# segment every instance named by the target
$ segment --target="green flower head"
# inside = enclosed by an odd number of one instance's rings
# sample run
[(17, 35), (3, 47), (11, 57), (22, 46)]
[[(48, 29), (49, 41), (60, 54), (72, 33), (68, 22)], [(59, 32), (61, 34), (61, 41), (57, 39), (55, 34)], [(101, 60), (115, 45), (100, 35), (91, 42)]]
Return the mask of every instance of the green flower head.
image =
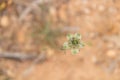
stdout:
[(80, 48), (81, 48), (85, 45), (84, 44), (81, 40), (81, 35), (77, 33), (73, 34), (75, 35), (72, 34), (68, 34), (67, 37), (67, 43), (66, 41), (63, 45), (63, 49), (66, 49), (64, 50), (69, 49), (70, 49), (73, 54), (75, 54), (79, 52)]

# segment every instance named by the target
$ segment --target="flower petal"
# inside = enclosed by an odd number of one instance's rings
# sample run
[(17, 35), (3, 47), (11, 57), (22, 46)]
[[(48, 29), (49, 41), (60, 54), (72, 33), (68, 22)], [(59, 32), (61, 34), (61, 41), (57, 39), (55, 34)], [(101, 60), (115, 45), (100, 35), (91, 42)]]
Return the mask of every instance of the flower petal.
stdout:
[(68, 40), (74, 37), (73, 36), (72, 34), (68, 34), (67, 37)]
[(67, 43), (66, 41), (63, 45), (63, 49), (69, 49), (68, 41)]
[(72, 54), (77, 54), (79, 51), (79, 49), (73, 49), (71, 50)]
[(81, 39), (82, 36), (78, 33), (75, 33), (74, 36), (75, 38), (80, 39)]

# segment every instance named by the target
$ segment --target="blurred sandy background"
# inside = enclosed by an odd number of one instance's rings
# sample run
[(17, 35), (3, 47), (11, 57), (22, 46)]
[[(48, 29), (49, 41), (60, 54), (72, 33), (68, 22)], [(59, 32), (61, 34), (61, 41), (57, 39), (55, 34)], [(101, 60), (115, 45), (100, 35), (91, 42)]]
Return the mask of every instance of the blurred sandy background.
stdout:
[[(0, 80), (120, 80), (120, 0), (0, 0)], [(62, 45), (66, 40), (66, 34), (70, 33), (74, 33), (76, 32), (82, 34), (82, 40), (88, 44), (81, 50), (79, 54), (72, 55), (68, 49), (64, 55), (64, 51), (61, 51), (60, 49)]]

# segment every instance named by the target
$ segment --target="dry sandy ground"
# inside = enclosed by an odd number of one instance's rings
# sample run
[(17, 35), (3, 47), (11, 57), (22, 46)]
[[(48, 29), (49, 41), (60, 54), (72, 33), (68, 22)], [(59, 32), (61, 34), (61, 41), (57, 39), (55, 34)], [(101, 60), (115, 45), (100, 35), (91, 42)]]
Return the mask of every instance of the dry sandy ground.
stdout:
[[(47, 59), (42, 63), (38, 63), (34, 65), (31, 66), (31, 65), (33, 61), (27, 61), (23, 62), (15, 61), (7, 59), (0, 59), (0, 71), (5, 69), (5, 73), (3, 74), (0, 73), (1, 77), (0, 80), (5, 80), (4, 77), (9, 76), (10, 78), (6, 80), (120, 80), (120, 46), (120, 0), (58, 0), (51, 0), (53, 1), (50, 5), (49, 10), (49, 14), (45, 15), (37, 15), (41, 13), (42, 12), (36, 12), (40, 10), (33, 9), (36, 11), (33, 11), (27, 14), (23, 19), (23, 24), (19, 23), (20, 14), (22, 14), (22, 12), (15, 12), (16, 8), (24, 11), (24, 6), (20, 6), (26, 0), (21, 0), (22, 2), (17, 3), (20, 7), (17, 7), (18, 5), (11, 6), (10, 10), (9, 8), (7, 14), (5, 11), (5, 15), (0, 16), (1, 21), (0, 22), (0, 52), (5, 51), (20, 52), (24, 52), (29, 53), (34, 52), (41, 53), (41, 43), (38, 44), (30, 35), (27, 35), (33, 30), (39, 28), (36, 26), (43, 26), (42, 23), (44, 18), (52, 19), (51, 20), (52, 25), (50, 27), (55, 29), (59, 27), (59, 28), (68, 26), (66, 32), (67, 33), (79, 32), (82, 34), (83, 38), (84, 41), (89, 43), (89, 45), (87, 45), (82, 49), (81, 49), (80, 53), (76, 55), (72, 55), (68, 50), (65, 55), (63, 51), (59, 51), (53, 50), (53, 48), (48, 47), (47, 52)], [(65, 40), (65, 36), (57, 39), (59, 39), (60, 45), (62, 45)], [(71, 28), (76, 30), (75, 31), (70, 30)], [(38, 39), (39, 42), (39, 38), (34, 38)]]

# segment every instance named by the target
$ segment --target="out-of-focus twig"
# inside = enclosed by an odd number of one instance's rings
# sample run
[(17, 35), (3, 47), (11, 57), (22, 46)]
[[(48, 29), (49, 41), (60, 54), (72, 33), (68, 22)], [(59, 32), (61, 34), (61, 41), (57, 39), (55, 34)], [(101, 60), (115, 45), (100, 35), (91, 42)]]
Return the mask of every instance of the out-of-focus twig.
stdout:
[[(12, 53), (7, 52), (3, 53), (0, 53), (0, 58), (2, 58), (13, 59), (22, 61), (27, 60), (32, 60), (36, 59), (38, 55), (37, 56), (34, 52), (34, 54), (30, 54), (18, 53)], [(41, 55), (42, 57), (42, 54)], [(39, 56), (40, 56), (40, 55), (39, 54)]]
[[(34, 68), (37, 63), (40, 63), (46, 60), (46, 54), (44, 53), (40, 53), (39, 55), (31, 54), (15, 53), (0, 53), (0, 58), (8, 58), (6, 59), (10, 58), (8, 59), (22, 60), (20, 61), (29, 60), (33, 60), (32, 64), (30, 65), (25, 69), (20, 77), (21, 78), (22, 78), (30, 74)], [(4, 70), (0, 70), (0, 73), (4, 74), (3, 73), (7, 75), (12, 76), (13, 76), (13, 74), (11, 75), (11, 72), (9, 75), (9, 72), (5, 70), (3, 71)]]
[[(40, 12), (40, 9), (39, 4), (41, 4), (47, 1), (45, 0), (34, 0), (30, 2), (28, 3), (30, 4), (25, 4), (23, 1), (22, 4), (23, 2), (26, 7), (22, 12), (19, 17), (19, 20), (22, 21), (26, 16), (27, 15), (32, 11), (35, 10), (38, 12)], [(19, 4), (19, 0), (15, 0), (13, 1), (17, 4)]]
[(39, 55), (38, 56), (32, 63), (28, 68), (26, 68), (22, 74), (22, 77), (24, 77), (30, 74), (34, 68), (37, 63), (40, 62), (44, 61), (46, 57), (44, 56), (47, 56), (43, 53), (42, 53)]
[(79, 32), (80, 28), (79, 26), (66, 26), (59, 29), (61, 30), (59, 31), (64, 32)]
[(113, 35), (109, 36), (103, 36), (103, 40), (106, 41), (108, 41), (114, 43), (119, 49), (120, 47), (120, 42), (119, 44), (120, 39), (120, 35)]

